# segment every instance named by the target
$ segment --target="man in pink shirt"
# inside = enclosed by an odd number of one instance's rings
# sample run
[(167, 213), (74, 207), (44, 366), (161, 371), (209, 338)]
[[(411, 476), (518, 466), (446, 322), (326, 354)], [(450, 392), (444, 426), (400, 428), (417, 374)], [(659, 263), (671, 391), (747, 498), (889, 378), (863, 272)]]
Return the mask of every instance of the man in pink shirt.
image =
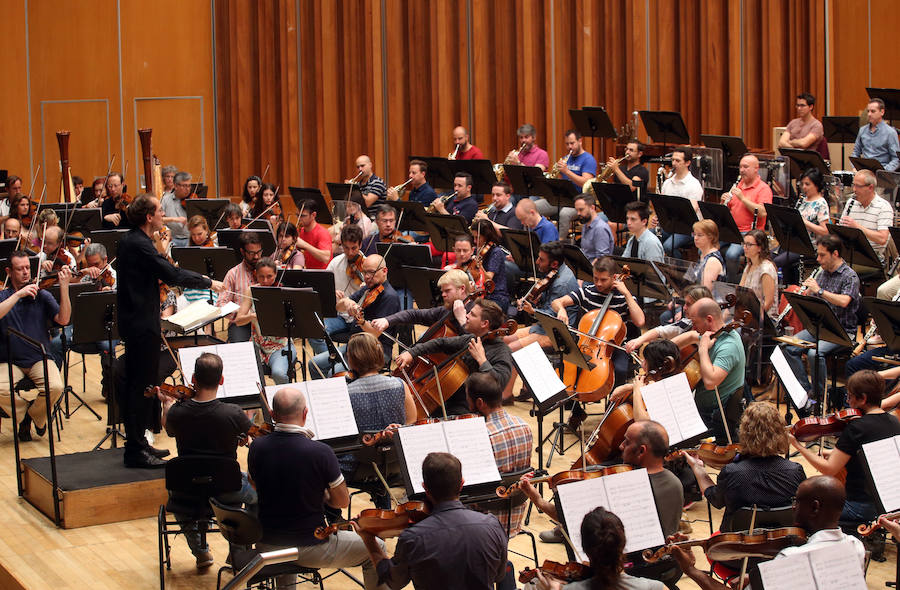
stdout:
[[(536, 144), (536, 128), (530, 124), (523, 124), (517, 130), (518, 146), (509, 152), (503, 164), (511, 165), (536, 166), (547, 172), (549, 166), (549, 157), (547, 152)], [(550, 205), (548, 201), (542, 197), (528, 196), (535, 202), (538, 212), (544, 216), (556, 216), (557, 208)]]
[[(743, 234), (752, 229), (754, 214), (757, 218), (756, 229), (764, 230), (766, 222), (766, 215), (765, 204), (772, 203), (773, 197), (771, 189), (759, 176), (759, 161), (755, 156), (747, 154), (740, 161), (739, 168), (740, 180), (728, 193), (723, 194), (723, 203), (728, 206), (739, 230)], [(721, 249), (725, 256), (727, 266), (729, 262), (738, 261), (743, 253), (743, 244), (730, 244)], [(728, 269), (730, 274), (733, 269)]]
[(299, 224), (302, 228), (295, 246), (303, 251), (308, 269), (325, 269), (331, 259), (332, 251), (332, 241), (329, 232), (315, 221), (317, 214), (315, 201), (310, 199), (301, 203), (302, 207), (299, 219)]

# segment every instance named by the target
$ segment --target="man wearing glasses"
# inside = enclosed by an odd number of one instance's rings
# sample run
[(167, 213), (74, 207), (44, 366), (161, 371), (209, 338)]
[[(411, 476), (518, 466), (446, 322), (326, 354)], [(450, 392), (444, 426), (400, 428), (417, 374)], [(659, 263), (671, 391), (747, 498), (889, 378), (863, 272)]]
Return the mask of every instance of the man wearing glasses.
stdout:
[(187, 247), (189, 238), (189, 232), (187, 228), (187, 217), (183, 202), (191, 195), (191, 173), (182, 171), (175, 174), (174, 183), (174, 192), (166, 192), (159, 203), (163, 213), (163, 222), (171, 232), (173, 247)]
[[(262, 247), (259, 236), (252, 232), (243, 232), (239, 239), (239, 249), (243, 260), (227, 272), (223, 282), (223, 291), (219, 296), (216, 304), (219, 308), (231, 300), (240, 305), (240, 296), (254, 281), (254, 269), (262, 254)], [(231, 314), (228, 319), (228, 343), (249, 341), (251, 337), (251, 328), (250, 324), (239, 326), (234, 323), (235, 314)]]
[(797, 118), (791, 120), (788, 124), (778, 143), (778, 148), (806, 149), (818, 151), (825, 159), (829, 159), (827, 144), (824, 140), (824, 132), (822, 123), (812, 115), (816, 98), (807, 92), (797, 96), (795, 104)]
[(845, 206), (841, 217), (839, 221), (840, 225), (857, 228), (862, 231), (879, 257), (883, 260), (885, 250), (889, 237), (889, 227), (893, 226), (894, 216), (890, 203), (875, 193), (876, 183), (875, 175), (871, 171), (861, 170), (855, 174), (852, 186), (853, 194)]

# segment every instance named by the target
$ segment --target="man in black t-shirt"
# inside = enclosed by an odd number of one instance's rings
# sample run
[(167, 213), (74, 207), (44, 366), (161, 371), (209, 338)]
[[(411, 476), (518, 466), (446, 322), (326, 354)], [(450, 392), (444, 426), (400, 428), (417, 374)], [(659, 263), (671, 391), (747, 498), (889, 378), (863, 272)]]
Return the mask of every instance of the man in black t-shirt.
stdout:
[[(250, 420), (238, 406), (220, 401), (216, 396), (218, 388), (223, 382), (223, 365), (220, 357), (211, 353), (202, 353), (195, 362), (192, 380), (195, 392), (194, 397), (177, 402), (156, 389), (163, 406), (161, 423), (168, 435), (175, 438), (179, 456), (207, 455), (227, 457), (237, 460), (236, 449), (240, 438), (246, 435), (251, 425)], [(197, 569), (203, 569), (213, 564), (213, 558), (205, 539), (206, 521), (191, 521), (188, 517), (175, 514), (183, 529), (187, 543), (196, 559)], [(257, 497), (244, 472), (242, 479), (242, 490), (217, 496), (218, 500), (229, 505), (245, 504), (248, 509), (255, 512)]]
[(614, 158), (610, 157), (606, 163), (614, 172), (613, 182), (628, 185), (633, 191), (640, 189), (642, 192), (647, 190), (649, 179), (649, 171), (641, 164), (642, 150), (641, 144), (637, 141), (629, 141), (626, 145), (624, 157), (624, 161), (620, 163)]

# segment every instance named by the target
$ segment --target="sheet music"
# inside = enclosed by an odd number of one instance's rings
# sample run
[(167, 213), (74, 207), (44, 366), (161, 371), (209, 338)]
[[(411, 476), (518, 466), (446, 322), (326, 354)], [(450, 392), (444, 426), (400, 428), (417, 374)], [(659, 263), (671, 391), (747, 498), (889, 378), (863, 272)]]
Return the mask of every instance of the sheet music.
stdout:
[(900, 451), (898, 451), (898, 442), (900, 438), (896, 436), (868, 443), (862, 445), (868, 467), (881, 503), (886, 513), (900, 509), (900, 461)]
[(566, 530), (571, 540), (578, 561), (583, 562), (590, 561), (583, 549), (580, 528), (585, 515), (599, 506), (609, 509), (609, 503), (604, 482), (605, 477), (598, 477), (557, 486), (556, 490), (559, 501), (560, 512), (565, 516)]
[(308, 413), (306, 425), (315, 432), (314, 440), (324, 440), (355, 435), (359, 433), (349, 396), (346, 379), (341, 377), (278, 385), (266, 385), (265, 394), (271, 408), (276, 391), (285, 387), (293, 387), (299, 389), (303, 394), (307, 402)]
[(617, 515), (622, 521), (625, 528), (626, 540), (625, 551), (630, 552), (663, 545), (665, 540), (657, 512), (647, 469), (639, 469), (598, 478), (604, 480), (610, 505), (608, 509)]
[(448, 448), (441, 422), (414, 426), (408, 426), (398, 429), (397, 434), (403, 451), (403, 455), (414, 493), (425, 492), (422, 483), (422, 463), (429, 452), (448, 452)]
[(531, 388), (540, 403), (565, 390), (565, 386), (555, 371), (538, 343), (535, 342), (511, 354), (514, 359), (523, 379)]
[(462, 465), (462, 475), (466, 485), (476, 484), (500, 481), (501, 477), (499, 473), (484, 418), (480, 416), (476, 418), (469, 418), (443, 422), (445, 437), (447, 441), (449, 452), (458, 458)]
[(258, 394), (260, 382), (258, 362), (255, 349), (252, 342), (238, 342), (216, 345), (179, 348), (178, 353), (182, 367), (184, 382), (190, 384), (193, 374), (195, 361), (201, 354), (208, 352), (216, 354), (223, 360), (223, 384), (218, 388), (217, 398), (225, 398)]
[(759, 571), (763, 586), (765, 590), (817, 590), (817, 588), (808, 556), (802, 553), (759, 563)]
[[(201, 354), (209, 352), (217, 355), (217, 345), (208, 345), (206, 346), (184, 347), (177, 350), (178, 355), (181, 366), (183, 380), (185, 384), (191, 384), (193, 373), (196, 360)], [(222, 397), (222, 385), (218, 390), (217, 397)]]
[(845, 540), (839, 543), (828, 544), (807, 553), (810, 565), (819, 590), (866, 590), (866, 584), (859, 558), (850, 540)]
[(780, 346), (775, 346), (770, 357), (773, 366), (779, 378), (790, 396), (795, 408), (804, 409), (808, 401), (808, 396), (806, 391), (790, 368)]
[(684, 373), (679, 373), (665, 379), (642, 386), (641, 391), (650, 418), (662, 424), (668, 433), (670, 446), (708, 431), (700, 416), (695, 403), (687, 377)]

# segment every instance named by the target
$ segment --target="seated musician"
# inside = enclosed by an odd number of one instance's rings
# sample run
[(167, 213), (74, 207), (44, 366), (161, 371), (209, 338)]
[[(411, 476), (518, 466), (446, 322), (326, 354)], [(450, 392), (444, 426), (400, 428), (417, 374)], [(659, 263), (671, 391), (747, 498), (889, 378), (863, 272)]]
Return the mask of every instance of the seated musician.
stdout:
[[(401, 310), (389, 316), (372, 320), (370, 324), (380, 332), (399, 325), (406, 325), (417, 324), (431, 327), (446, 324), (455, 334), (461, 334), (465, 332), (467, 309), (465, 303), (468, 293), (470, 282), (468, 275), (464, 271), (457, 269), (447, 270), (439, 279), (437, 283), (442, 295), (443, 305), (430, 308), (417, 308)], [(428, 339), (423, 335), (423, 340)]]
[(6, 193), (0, 200), (0, 217), (4, 217), (10, 215), (11, 201), (23, 193), (22, 184), (22, 180), (19, 176), (13, 175), (8, 175), (6, 183)]
[(614, 175), (611, 181), (618, 184), (624, 184), (630, 187), (633, 192), (639, 190), (646, 191), (649, 183), (649, 172), (645, 166), (640, 162), (643, 155), (643, 147), (639, 141), (631, 140), (626, 145), (622, 162), (612, 157), (609, 158), (606, 165), (613, 171)]
[[(475, 300), (467, 315), (465, 328), (468, 333), (459, 336), (435, 338), (415, 345), (400, 354), (395, 360), (399, 369), (408, 367), (416, 357), (438, 352), (450, 355), (459, 354), (459, 359), (470, 374), (475, 372), (490, 373), (499, 383), (506, 384), (510, 378), (512, 369), (512, 360), (509, 348), (500, 337), (493, 335), (488, 338), (489, 332), (499, 329), (505, 320), (505, 313), (493, 302), (480, 298)], [(464, 385), (454, 392), (443, 392), (447, 414), (452, 415), (464, 414), (468, 412)], [(439, 407), (435, 412), (436, 415), (442, 413)]]
[(353, 191), (346, 201), (344, 201), (345, 209), (345, 215), (344, 219), (333, 224), (328, 230), (332, 238), (332, 245), (333, 257), (341, 253), (340, 232), (344, 227), (353, 226), (357, 226), (362, 232), (362, 237), (367, 237), (376, 231), (376, 224), (365, 213), (365, 202), (362, 196)]
[(179, 171), (174, 178), (174, 191), (164, 193), (160, 201), (160, 206), (163, 210), (163, 222), (169, 230), (172, 237), (172, 244), (176, 247), (186, 247), (189, 243), (189, 233), (188, 220), (184, 202), (190, 197), (192, 191), (191, 174), (185, 171)]
[(461, 126), (456, 126), (452, 133), (454, 144), (454, 151), (449, 154), (449, 159), (462, 160), (483, 159), (484, 157), (480, 149), (475, 146), (470, 142), (470, 138), (467, 129)]
[[(802, 283), (808, 288), (806, 294), (824, 299), (835, 314), (851, 340), (856, 332), (857, 319), (856, 314), (860, 301), (860, 283), (858, 275), (843, 259), (841, 255), (842, 242), (838, 236), (827, 235), (820, 238), (817, 243), (817, 261), (823, 269), (817, 278), (810, 277)], [(815, 369), (818, 383), (811, 386), (809, 378), (803, 366), (802, 359), (805, 349), (797, 346), (784, 346), (786, 359), (794, 374), (807, 391), (821, 393), (825, 392), (826, 370), (825, 358), (842, 348), (838, 345), (821, 339), (815, 348), (811, 349), (806, 353), (811, 371)], [(814, 338), (810, 331), (805, 329), (795, 335), (798, 339), (811, 342)], [(817, 363), (817, 367), (813, 369), (813, 363)]]
[[(354, 184), (364, 199), (366, 208), (371, 208), (376, 205), (380, 205), (386, 203), (386, 195), (387, 187), (385, 181), (379, 177), (374, 172), (374, 165), (372, 159), (366, 155), (360, 155), (355, 162), (355, 166), (358, 171), (357, 180)], [(345, 179), (345, 184), (349, 184), (353, 183), (353, 179)]]
[[(826, 196), (826, 185), (822, 174), (817, 168), (810, 168), (805, 171), (798, 181), (801, 197), (797, 205), (797, 209), (808, 232), (810, 242), (814, 244), (819, 237), (829, 234), (826, 226), (830, 221), (829, 205)], [(774, 264), (784, 272), (784, 284), (798, 284), (800, 280), (797, 264), (801, 258), (799, 254), (782, 250), (773, 260)]]
[(387, 555), (384, 546), (377, 537), (354, 526), (365, 545), (378, 573), (378, 581), (388, 588), (397, 589), (405, 587), (411, 582), (414, 588), (424, 589), (439, 588), (475, 590), (494, 590), (495, 584), (506, 576), (508, 538), (495, 517), (467, 509), (458, 499), (463, 485), (462, 468), (458, 459), (449, 453), (432, 452), (427, 455), (422, 464), (423, 487), (432, 506), (431, 515), (406, 529), (398, 538), (393, 557)]
[(623, 563), (627, 560), (625, 552), (626, 539), (624, 527), (618, 516), (602, 507), (598, 507), (585, 515), (580, 527), (583, 548), (589, 559), (591, 577), (585, 580), (575, 581), (564, 585), (557, 579), (538, 570), (537, 586), (538, 590), (559, 590), (563, 588), (571, 590), (590, 590), (594, 588), (612, 588), (626, 590), (663, 590), (667, 587), (663, 582), (629, 575), (623, 571)]
[(435, 211), (442, 214), (459, 215), (465, 218), (467, 224), (471, 224), (478, 209), (478, 202), (472, 194), (473, 182), (472, 176), (466, 172), (459, 172), (454, 176), (453, 187), (455, 196), (445, 205), (442, 198), (435, 198), (432, 204)]
[(92, 200), (86, 202), (84, 201), (87, 197), (85, 193), (82, 193), (82, 206), (85, 208), (97, 208), (101, 207), (102, 203), (105, 199), (106, 195), (105, 184), (105, 177), (95, 178), (92, 184), (93, 192), (93, 196)]
[(517, 147), (509, 152), (504, 160), (504, 164), (539, 167), (542, 171), (547, 171), (549, 167), (549, 157), (546, 151), (538, 146), (536, 141), (537, 135), (537, 131), (534, 125), (527, 123), (517, 128)]
[(866, 484), (867, 474), (859, 452), (864, 444), (900, 434), (900, 421), (891, 413), (887, 413), (880, 407), (885, 388), (884, 378), (874, 371), (864, 370), (854, 374), (847, 382), (847, 400), (851, 408), (860, 410), (863, 414), (860, 418), (849, 421), (839, 437), (834, 449), (826, 458), (811, 451), (790, 435), (790, 442), (813, 467), (825, 475), (836, 475), (846, 468), (846, 486), (847, 499), (839, 520), (850, 523), (860, 523), (874, 520), (879, 514), (876, 502), (869, 492)]
[(21, 230), (21, 224), (19, 220), (11, 217), (9, 217), (2, 223), (2, 233), (0, 233), (0, 239), (15, 239), (19, 238)]
[[(583, 140), (582, 135), (577, 129), (568, 129), (564, 135), (564, 142), (568, 152), (559, 159), (555, 165), (559, 171), (559, 178), (568, 180), (574, 184), (580, 194), (583, 190), (585, 185), (593, 180), (597, 173), (597, 163), (593, 155), (586, 151), (583, 147)], [(561, 207), (558, 212), (559, 224), (559, 234), (565, 238), (569, 238), (572, 220), (576, 218), (578, 212), (572, 207)]]
[(784, 132), (778, 142), (778, 148), (787, 148), (813, 150), (818, 151), (826, 161), (830, 157), (824, 135), (823, 123), (813, 116), (815, 97), (809, 93), (803, 93), (796, 96), (795, 108), (797, 113), (797, 117), (789, 121)]
[(632, 258), (638, 258), (648, 261), (655, 261), (662, 262), (665, 255), (660, 241), (654, 232), (648, 230), (650, 212), (647, 203), (640, 201), (633, 201), (625, 205), (626, 217), (626, 227), (631, 234), (624, 248), (623, 255)]
[(375, 213), (375, 224), (377, 228), (375, 232), (365, 236), (362, 243), (361, 250), (366, 256), (377, 254), (377, 243), (389, 243), (395, 241), (398, 233), (396, 230), (397, 213), (393, 206), (385, 205), (380, 205), (372, 208)]
[(276, 281), (278, 274), (277, 265), (272, 258), (266, 257), (257, 261), (255, 273), (256, 281), (247, 286), (241, 298), (241, 306), (235, 316), (235, 324), (239, 326), (250, 325), (251, 329), (251, 338), (254, 343), (262, 362), (270, 368), (272, 380), (277, 384), (284, 384), (289, 382), (289, 368), (296, 358), (296, 350), (294, 344), (285, 337), (275, 337), (262, 335), (256, 312), (255, 302), (251, 296), (251, 286), (277, 286)]
[(601, 257), (612, 254), (615, 240), (608, 220), (597, 212), (595, 196), (588, 194), (581, 194), (575, 197), (574, 206), (578, 220), (582, 223), (580, 247), (588, 260), (592, 262)]
[(234, 203), (229, 203), (225, 208), (223, 215), (223, 219), (227, 225), (227, 229), (241, 229), (243, 222), (243, 214), (239, 205)]
[[(350, 531), (339, 531), (321, 541), (314, 536), (315, 529), (325, 523), (323, 509), (325, 505), (338, 509), (349, 506), (349, 492), (334, 452), (328, 445), (311, 439), (315, 435), (306, 425), (308, 410), (302, 391), (292, 387), (282, 387), (273, 397), (272, 410), (275, 423), (274, 432), (253, 441), (248, 452), (249, 477), (257, 491), (259, 518), (264, 535), (257, 547), (261, 552), (288, 547), (296, 547), (298, 551), (297, 563), (302, 566), (340, 568), (361, 566), (366, 590), (385, 590), (386, 586), (378, 584), (375, 570), (363, 542)], [(296, 575), (278, 576), (277, 587), (286, 588), (296, 583)], [(383, 547), (381, 539), (371, 539), (371, 545)]]
[(857, 228), (861, 230), (880, 259), (884, 260), (885, 250), (890, 236), (888, 228), (894, 225), (893, 210), (890, 203), (875, 193), (877, 182), (875, 174), (868, 170), (861, 170), (854, 175), (853, 184), (853, 194), (848, 200), (843, 210), (839, 221), (840, 225)]
[[(364, 285), (362, 266), (365, 256), (361, 253), (360, 248), (363, 238), (362, 230), (355, 224), (345, 224), (340, 231), (341, 253), (333, 257), (326, 269), (334, 275), (336, 300), (340, 300), (348, 293), (354, 293)], [(354, 324), (354, 320), (347, 313), (343, 312), (334, 317), (321, 318), (329, 334), (346, 332)], [(309, 338), (308, 342), (314, 354), (318, 354), (327, 350), (325, 340), (320, 338)]]
[(709, 289), (701, 285), (690, 285), (683, 290), (684, 298), (683, 310), (674, 323), (659, 326), (645, 332), (639, 337), (627, 341), (623, 344), (627, 352), (631, 353), (636, 351), (646, 343), (650, 343), (660, 338), (668, 340), (674, 339), (692, 329), (692, 323), (690, 319), (690, 309), (695, 302), (703, 298), (712, 298), (712, 294)]
[(304, 269), (306, 265), (303, 252), (298, 246), (298, 231), (296, 226), (292, 222), (284, 221), (277, 227), (276, 234), (278, 241), (274, 257), (279, 267), (285, 269)]
[(241, 210), (242, 217), (249, 217), (256, 200), (259, 190), (262, 184), (262, 179), (255, 175), (253, 175), (248, 177), (245, 181), (242, 193), (242, 197), (239, 206)]
[[(650, 420), (636, 420), (625, 432), (624, 439), (619, 448), (622, 462), (633, 467), (647, 469), (657, 511), (664, 537), (677, 533), (681, 518), (683, 503), (683, 486), (676, 475), (664, 468), (664, 460), (669, 448), (669, 439), (665, 428), (657, 422)], [(531, 476), (526, 476), (521, 488), (526, 495), (531, 499), (535, 506), (553, 520), (559, 520), (557, 508), (554, 503), (543, 498), (530, 482)], [(553, 531), (546, 531), (540, 534), (542, 542), (563, 543), (562, 535)]]
[(123, 195), (124, 177), (119, 172), (113, 172), (106, 178), (105, 189), (106, 195), (101, 205), (101, 213), (103, 217), (103, 229), (130, 229), (131, 225), (127, 217), (124, 213), (124, 205), (119, 202), (128, 195)]
[(504, 312), (508, 310), (510, 302), (505, 265), (507, 253), (500, 245), (502, 241), (500, 235), (489, 221), (485, 220), (474, 221), (470, 230), (475, 240), (475, 249), (474, 256), (480, 263), (485, 281), (492, 281), (493, 289), (488, 291), (486, 298), (497, 303)]
[[(756, 156), (748, 154), (741, 158), (739, 166), (739, 180), (728, 193), (723, 194), (723, 204), (727, 205), (731, 212), (739, 231), (743, 234), (752, 229), (765, 230), (766, 217), (765, 204), (772, 203), (773, 197), (771, 188), (761, 178), (759, 174), (759, 161)], [(727, 262), (735, 265), (743, 253), (742, 246), (738, 244), (723, 244), (723, 253)], [(756, 215), (756, 227), (752, 227)]]
[[(71, 304), (68, 287), (73, 274), (67, 266), (59, 270), (60, 299), (59, 304), (47, 290), (39, 289), (37, 284), (31, 280), (30, 260), (26, 252), (18, 250), (10, 254), (5, 264), (10, 285), (0, 292), (0, 328), (5, 340), (10, 328), (18, 330), (29, 337), (43, 344), (46, 350), (51, 348), (48, 327), (50, 321), (60, 325), (67, 325), (71, 317)], [(48, 421), (45, 391), (44, 366), (40, 352), (19, 338), (12, 337), (8, 351), (5, 342), (0, 349), (0, 374), (10, 375), (8, 364), (12, 364), (12, 379), (14, 384), (27, 376), (35, 385), (37, 396), (31, 400), (26, 400), (20, 392), (15, 395), (16, 417), (19, 421), (18, 436), (20, 441), (30, 441), (32, 421), (38, 436), (43, 436)], [(49, 361), (46, 366), (51, 408), (63, 392), (63, 384), (57, 366)], [(4, 379), (0, 400), (0, 417), (11, 417), (12, 413), (8, 379)]]
[(317, 222), (316, 202), (310, 198), (300, 203), (301, 210), (298, 215), (298, 228), (300, 229), (296, 244), (297, 249), (303, 252), (305, 259), (305, 267), (309, 269), (325, 269), (332, 258), (331, 237), (328, 231)]
[(545, 217), (540, 214), (534, 202), (529, 199), (521, 199), (516, 206), (516, 216), (519, 221), (526, 230), (535, 232), (541, 244), (548, 242), (559, 240), (559, 234), (557, 228)]
[(58, 226), (49, 226), (44, 233), (42, 250), (38, 253), (42, 276), (46, 273), (53, 272), (57, 258), (73, 272), (76, 270), (77, 265), (74, 258), (65, 247), (64, 242), (64, 229)]
[[(193, 215), (186, 225), (189, 238), (187, 246), (192, 247), (213, 247), (217, 246), (216, 237), (212, 236), (207, 220), (203, 215)], [(213, 305), (217, 300), (218, 294), (207, 289), (202, 289), (184, 288), (182, 291), (184, 297), (189, 304), (198, 301), (207, 301), (212, 297)], [(207, 326), (207, 333), (212, 335), (212, 326)], [(173, 245), (175, 245), (174, 238)]]
[(714, 281), (725, 281), (725, 261), (719, 249), (719, 236), (718, 227), (714, 221), (707, 219), (697, 221), (693, 225), (693, 235), (694, 243), (699, 251), (699, 262), (687, 271), (684, 276), (685, 280), (700, 284), (712, 291)]
[(517, 218), (515, 212), (515, 206), (511, 201), (511, 188), (509, 184), (502, 182), (497, 182), (492, 185), (491, 195), (492, 203), (488, 209), (476, 212), (474, 219), (476, 220), (484, 219), (488, 219), (499, 233), (501, 229), (523, 229), (522, 223)]
[[(192, 384), (195, 393), (193, 397), (177, 401), (156, 389), (158, 397), (162, 403), (161, 424), (169, 436), (175, 438), (178, 456), (192, 456), (201, 455), (237, 459), (237, 448), (240, 438), (246, 435), (252, 423), (239, 406), (216, 399), (218, 388), (224, 381), (222, 360), (217, 354), (203, 353), (195, 360)], [(187, 544), (195, 557), (198, 570), (212, 566), (213, 557), (206, 539), (207, 522), (203, 520), (192, 521), (189, 516), (174, 514), (182, 526)], [(216, 497), (220, 502), (231, 505), (246, 505), (247, 509), (256, 512), (257, 494), (250, 484), (246, 473), (242, 473), (242, 486), (239, 491), (226, 493)]]
[[(865, 560), (865, 550), (862, 544), (857, 538), (843, 533), (839, 528), (838, 523), (845, 497), (844, 489), (839, 480), (833, 477), (823, 476), (814, 476), (802, 482), (798, 487), (794, 507), (795, 524), (806, 531), (807, 540), (804, 545), (782, 549), (773, 559), (777, 559), (818, 549), (824, 545), (849, 540), (863, 568)], [(695, 558), (691, 550), (675, 546), (672, 553), (685, 575), (696, 583), (702, 590), (732, 590), (731, 586), (714, 580), (708, 573), (697, 568)], [(750, 587), (744, 582), (743, 588)]]
[[(723, 445), (729, 442), (725, 428), (732, 436), (736, 435), (739, 416), (739, 402), (744, 385), (746, 360), (745, 350), (738, 330), (726, 330), (714, 338), (715, 333), (724, 327), (723, 313), (718, 303), (712, 299), (700, 299), (691, 307), (690, 316), (694, 331), (700, 335), (697, 354), (700, 366), (700, 381), (695, 390), (695, 399), (700, 416), (716, 437), (716, 444)], [(729, 403), (733, 396), (735, 402)]]
[[(242, 232), (239, 238), (239, 250), (242, 259), (240, 263), (230, 269), (226, 274), (223, 282), (224, 288), (220, 294), (215, 304), (220, 307), (231, 300), (240, 305), (242, 295), (254, 279), (255, 266), (262, 256), (262, 245), (258, 234), (250, 232)], [(235, 323), (233, 313), (229, 318), (227, 339), (228, 343), (248, 341), (251, 339), (250, 326), (239, 326)]]
[[(437, 195), (426, 179), (426, 175), (428, 168), (426, 163), (418, 159), (410, 161), (408, 178), (410, 179), (408, 201), (420, 203), (427, 207), (437, 198)], [(400, 194), (396, 191), (394, 187), (387, 188), (386, 199), (395, 201), (400, 199)]]
[[(391, 356), (393, 342), (388, 336), (395, 335), (395, 330), (389, 328), (387, 334), (382, 334), (370, 324), (372, 320), (390, 315), (400, 310), (400, 300), (397, 293), (387, 280), (388, 271), (383, 258), (377, 254), (366, 257), (362, 265), (362, 272), (364, 279), (364, 287), (349, 295), (341, 298), (336, 302), (336, 311), (345, 312), (351, 317), (362, 316), (362, 323), (358, 321), (354, 324), (345, 324), (341, 331), (328, 330), (329, 336), (342, 335), (348, 336), (355, 332), (366, 331), (379, 336), (386, 362)], [(315, 354), (308, 364), (311, 378), (316, 379), (346, 370), (338, 361), (333, 368), (328, 350)]]
[(743, 246), (746, 262), (739, 284), (753, 291), (757, 297), (763, 310), (774, 320), (778, 317), (778, 282), (777, 269), (770, 258), (768, 236), (761, 230), (752, 230), (743, 235)]
[(263, 219), (268, 220), (272, 227), (276, 227), (283, 217), (283, 210), (281, 209), (280, 196), (278, 193), (279, 188), (270, 183), (263, 183), (261, 186), (249, 215), (253, 219)]
[(741, 451), (733, 461), (723, 467), (714, 483), (705, 470), (703, 461), (688, 452), (683, 453), (695, 476), (702, 492), (713, 507), (725, 509), (720, 530), (724, 532), (733, 531), (731, 520), (735, 512), (741, 508), (756, 506), (761, 509), (782, 507), (790, 505), (797, 492), (797, 488), (806, 478), (802, 465), (783, 458), (789, 447), (788, 436), (783, 417), (775, 406), (768, 402), (753, 402), (745, 410), (741, 418), (739, 432)]

